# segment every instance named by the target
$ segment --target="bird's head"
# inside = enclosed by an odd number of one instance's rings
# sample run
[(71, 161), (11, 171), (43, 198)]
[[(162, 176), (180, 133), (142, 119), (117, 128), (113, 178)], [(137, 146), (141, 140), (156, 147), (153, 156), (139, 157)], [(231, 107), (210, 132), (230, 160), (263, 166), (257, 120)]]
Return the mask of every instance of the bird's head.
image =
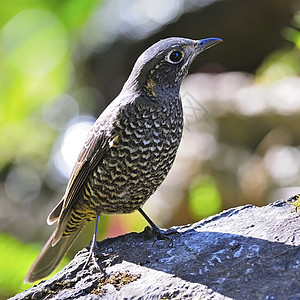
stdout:
[(172, 37), (160, 41), (156, 43), (143, 52), (136, 62), (130, 75), (124, 87), (125, 90), (133, 89), (142, 93), (153, 99), (160, 97), (164, 97), (170, 94), (178, 94), (182, 80), (188, 72), (189, 67), (194, 59), (198, 54), (222, 41), (220, 38), (210, 38), (199, 40), (193, 40), (185, 38)]

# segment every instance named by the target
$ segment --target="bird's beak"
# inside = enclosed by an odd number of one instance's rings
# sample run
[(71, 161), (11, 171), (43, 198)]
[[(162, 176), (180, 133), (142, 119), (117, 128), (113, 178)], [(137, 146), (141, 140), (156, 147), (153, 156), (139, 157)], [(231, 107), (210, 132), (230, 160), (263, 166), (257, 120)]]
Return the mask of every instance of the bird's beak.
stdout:
[(207, 39), (202, 39), (198, 41), (198, 45), (197, 45), (195, 50), (195, 54), (198, 54), (210, 48), (223, 41), (222, 39), (218, 38), (205, 38)]

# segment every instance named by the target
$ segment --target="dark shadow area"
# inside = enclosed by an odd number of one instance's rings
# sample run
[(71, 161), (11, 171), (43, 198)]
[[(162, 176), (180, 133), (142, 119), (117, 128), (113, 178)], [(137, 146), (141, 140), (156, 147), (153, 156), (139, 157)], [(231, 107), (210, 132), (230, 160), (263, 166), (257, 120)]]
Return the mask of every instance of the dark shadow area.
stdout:
[[(160, 241), (153, 245), (151, 238), (147, 232), (128, 234), (118, 238), (108, 239), (98, 244), (104, 252), (113, 249), (113, 253), (118, 253), (118, 257), (112, 262), (112, 266), (126, 261), (149, 268), (175, 275), (186, 281), (202, 284), (225, 296), (237, 299), (262, 299), (276, 295), (276, 299), (283, 299), (287, 296), (294, 296), (300, 292), (299, 274), (300, 248), (295, 246), (291, 246), (278, 242), (271, 242), (267, 240), (232, 234), (213, 232), (199, 232), (193, 229), (187, 231), (180, 237), (174, 237), (174, 247), (172, 248), (164, 241)], [(283, 289), (280, 282), (288, 282), (288, 286)]]

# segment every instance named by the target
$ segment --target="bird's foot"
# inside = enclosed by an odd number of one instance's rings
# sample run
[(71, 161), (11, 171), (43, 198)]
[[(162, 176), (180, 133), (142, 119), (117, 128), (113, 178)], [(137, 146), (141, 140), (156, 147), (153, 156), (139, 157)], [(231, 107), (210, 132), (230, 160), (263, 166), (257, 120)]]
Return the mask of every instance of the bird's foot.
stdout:
[(176, 234), (181, 236), (181, 233), (176, 231), (177, 230), (168, 230), (166, 231), (159, 228), (156, 225), (151, 227), (149, 226), (146, 227), (146, 230), (150, 230), (153, 237), (153, 243), (154, 245), (157, 240), (164, 240), (168, 241), (171, 246), (173, 247), (173, 241), (171, 237), (170, 236)]
[(89, 255), (82, 269), (83, 270), (87, 268), (88, 264), (92, 261), (97, 269), (98, 270), (105, 276), (103, 277), (107, 277), (108, 275), (105, 270), (102, 266), (100, 262), (98, 262), (98, 259), (104, 260), (111, 257), (114, 258), (117, 256), (113, 254), (108, 254), (100, 252), (96, 243), (90, 246), (90, 250)]

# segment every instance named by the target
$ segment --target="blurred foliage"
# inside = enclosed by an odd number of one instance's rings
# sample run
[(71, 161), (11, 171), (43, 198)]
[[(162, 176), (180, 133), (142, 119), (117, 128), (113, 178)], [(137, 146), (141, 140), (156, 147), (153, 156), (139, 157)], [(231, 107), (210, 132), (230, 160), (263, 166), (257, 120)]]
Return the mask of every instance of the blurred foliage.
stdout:
[(211, 215), (218, 213), (221, 209), (222, 205), (221, 196), (218, 190), (217, 186), (211, 177), (208, 176), (204, 177), (197, 177), (192, 183), (190, 187), (189, 194), (189, 208), (192, 213), (195, 217), (196, 220), (198, 220)]
[[(100, 240), (110, 237), (115, 237), (125, 233), (123, 232), (128, 232), (128, 230), (133, 231), (139, 232), (139, 231), (143, 230), (144, 227), (148, 225), (148, 224), (142, 215), (137, 211), (134, 212), (129, 215), (122, 215), (102, 216), (101, 219), (101, 227), (103, 227), (102, 223), (103, 219), (107, 222), (104, 232), (100, 232), (99, 239)], [(103, 234), (103, 236), (100, 235)]]
[(73, 73), (72, 66), (73, 53), (80, 40), (80, 28), (86, 20), (95, 6), (99, 4), (99, 0), (61, 1), (14, 1), (0, 3), (0, 57), (1, 61), (0, 68), (0, 128), (1, 134), (0, 147), (1, 151), (0, 160), (0, 168), (20, 155), (29, 155), (45, 161), (49, 155), (49, 151), (56, 135), (41, 119), (40, 112), (44, 103), (53, 99), (53, 95), (59, 94), (66, 91), (72, 80)]
[[(1, 267), (0, 272), (0, 298), (14, 294), (28, 288), (34, 284), (23, 283), (23, 280), (31, 265), (31, 262), (35, 260), (41, 249), (39, 245), (33, 244), (25, 244), (20, 242), (14, 238), (6, 234), (0, 234), (0, 263)], [(56, 272), (62, 269), (69, 261), (69, 259), (65, 257), (62, 262), (59, 268)]]
[(282, 29), (282, 36), (287, 40), (293, 43), (295, 46), (293, 49), (289, 48), (278, 50), (276, 50), (267, 57), (265, 59), (261, 66), (257, 71), (257, 79), (266, 83), (274, 82), (282, 78), (287, 77), (298, 76), (300, 73), (300, 31), (295, 28), (300, 28), (300, 11), (297, 11), (293, 19), (292, 23), (295, 27), (286, 27)]
[[(52, 145), (57, 135), (42, 119), (42, 112), (43, 104), (51, 102), (55, 95), (64, 93), (73, 81), (73, 67), (74, 51), (80, 46), (81, 28), (95, 7), (99, 5), (99, 0), (56, 1), (36, 0), (25, 1), (13, 0), (8, 2), (0, 1), (0, 130), (1, 134), (0, 145), (0, 169), (21, 157), (32, 157), (37, 165), (41, 162), (46, 165)], [(25, 274), (41, 249), (32, 245), (25, 245), (2, 233), (0, 237), (0, 263), (1, 267), (0, 282), (0, 298), (20, 291), (30, 286), (22, 284)]]
[(287, 77), (297, 76), (300, 71), (300, 50), (296, 48), (292, 49), (289, 49), (276, 51), (268, 56), (265, 60), (260, 68), (258, 69), (256, 77), (259, 82), (269, 83), (274, 82), (280, 79)]

